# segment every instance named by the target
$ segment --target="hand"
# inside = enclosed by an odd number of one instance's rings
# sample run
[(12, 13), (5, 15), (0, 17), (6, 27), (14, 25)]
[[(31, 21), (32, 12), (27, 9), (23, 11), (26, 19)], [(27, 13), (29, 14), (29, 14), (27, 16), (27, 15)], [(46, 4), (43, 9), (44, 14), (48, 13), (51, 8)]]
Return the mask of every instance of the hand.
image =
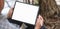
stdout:
[(7, 18), (11, 18), (12, 16), (12, 14), (14, 10), (14, 8), (10, 8), (10, 9), (7, 15)]
[(41, 27), (42, 25), (43, 27), (43, 23), (44, 21), (42, 17), (42, 16), (39, 15), (37, 19), (37, 20), (36, 24), (35, 29), (40, 29)]

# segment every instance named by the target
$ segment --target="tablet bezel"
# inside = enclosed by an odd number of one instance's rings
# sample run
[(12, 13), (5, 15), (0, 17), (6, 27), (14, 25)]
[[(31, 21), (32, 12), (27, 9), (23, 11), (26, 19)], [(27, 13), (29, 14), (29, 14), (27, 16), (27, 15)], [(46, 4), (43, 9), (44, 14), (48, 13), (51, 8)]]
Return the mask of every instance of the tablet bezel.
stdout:
[[(37, 16), (35, 21), (35, 25), (39, 14), (39, 10), (38, 10)], [(23, 3), (23, 2), (16, 1), (14, 7), (15, 8), (16, 2)], [(29, 23), (26, 24), (34, 25)], [(12, 14), (13, 17), (14, 10)], [(28, 3), (24, 3), (24, 4), (28, 4)], [(29, 5), (32, 5), (32, 4), (29, 4)], [(26, 23), (26, 22), (23, 22), (23, 23)], [(34, 4), (33, 6), (35, 6)], [(13, 19), (13, 20), (15, 20)], [(16, 20), (16, 21), (18, 21)], [(39, 9), (39, 8), (38, 9)], [(20, 22), (21, 22), (21, 21)]]

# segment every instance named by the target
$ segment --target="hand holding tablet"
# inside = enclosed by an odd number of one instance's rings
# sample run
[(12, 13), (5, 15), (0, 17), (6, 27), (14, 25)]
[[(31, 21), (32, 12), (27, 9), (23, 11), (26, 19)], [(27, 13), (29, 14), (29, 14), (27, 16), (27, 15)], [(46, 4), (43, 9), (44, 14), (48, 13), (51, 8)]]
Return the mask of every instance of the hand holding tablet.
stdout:
[(36, 20), (38, 15), (39, 7), (37, 6), (35, 6), (27, 4), (16, 2), (16, 4), (14, 10), (12, 17), (12, 19), (23, 22), (30, 24), (35, 25)]

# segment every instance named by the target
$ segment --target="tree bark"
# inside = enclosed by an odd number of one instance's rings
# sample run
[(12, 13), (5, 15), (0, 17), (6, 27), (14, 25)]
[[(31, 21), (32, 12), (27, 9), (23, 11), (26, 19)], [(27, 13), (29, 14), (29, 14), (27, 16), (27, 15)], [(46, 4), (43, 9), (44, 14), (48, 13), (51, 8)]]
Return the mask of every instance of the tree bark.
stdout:
[(28, 0), (29, 5), (30, 4), (30, 0)]
[(34, 0), (32, 0), (32, 4), (34, 4)]
[[(47, 29), (56, 29), (56, 24), (58, 24), (58, 20), (59, 22), (60, 20), (58, 18), (59, 11), (60, 11), (57, 5), (55, 0), (39, 0), (39, 14), (41, 14), (45, 21), (45, 25)], [(58, 29), (60, 29), (59, 27)], [(60, 26), (60, 25), (59, 24), (59, 26)], [(56, 23), (56, 22), (57, 22), (57, 23)]]

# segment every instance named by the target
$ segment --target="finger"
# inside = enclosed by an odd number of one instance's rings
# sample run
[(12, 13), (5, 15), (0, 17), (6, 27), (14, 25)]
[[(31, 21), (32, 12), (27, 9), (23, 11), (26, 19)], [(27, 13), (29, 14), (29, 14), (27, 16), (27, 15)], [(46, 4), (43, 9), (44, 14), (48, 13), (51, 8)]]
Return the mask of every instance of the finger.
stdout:
[(40, 14), (38, 18), (39, 18), (43, 20), (43, 18)]
[(37, 24), (38, 23), (42, 26), (44, 21), (42, 16), (40, 15), (39, 15), (37, 20)]
[(44, 21), (43, 17), (40, 15), (39, 15), (38, 19), (41, 19), (39, 20)]

